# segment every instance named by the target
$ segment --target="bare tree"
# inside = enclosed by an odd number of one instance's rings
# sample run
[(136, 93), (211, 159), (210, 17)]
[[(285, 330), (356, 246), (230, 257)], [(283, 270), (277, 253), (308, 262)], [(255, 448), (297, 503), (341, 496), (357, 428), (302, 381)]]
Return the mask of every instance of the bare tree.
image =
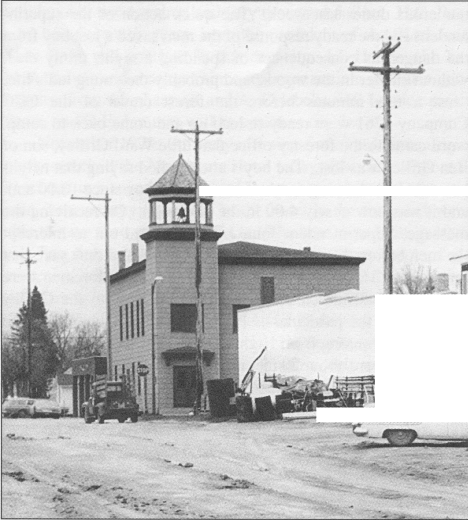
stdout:
[(432, 294), (435, 290), (434, 275), (430, 267), (425, 270), (421, 265), (415, 270), (409, 266), (406, 266), (396, 278), (395, 276), (394, 285), (394, 293), (399, 294)]
[(84, 322), (77, 325), (74, 324), (68, 313), (53, 315), (50, 324), (60, 363), (60, 371), (63, 372), (69, 368), (73, 359), (99, 355), (104, 350), (105, 344), (105, 332), (102, 326), (96, 322)]
[(57, 349), (57, 354), (59, 361), (59, 371), (63, 373), (65, 371), (71, 366), (71, 362), (73, 358), (74, 344), (73, 327), (73, 323), (68, 313), (66, 312), (63, 314), (57, 314), (52, 316), (50, 322), (50, 326), (55, 344)]
[(105, 345), (105, 332), (102, 326), (96, 322), (86, 322), (75, 327), (74, 355), (74, 359), (92, 356), (99, 356), (104, 349)]
[(13, 396), (16, 388), (20, 392), (26, 391), (26, 388), (23, 388), (26, 377), (25, 366), (25, 354), (24, 349), (19, 349), (12, 339), (12, 338), (3, 333), (2, 338), (2, 346), (1, 350), (2, 358), (1, 366), (2, 384), (2, 402), (8, 395)]

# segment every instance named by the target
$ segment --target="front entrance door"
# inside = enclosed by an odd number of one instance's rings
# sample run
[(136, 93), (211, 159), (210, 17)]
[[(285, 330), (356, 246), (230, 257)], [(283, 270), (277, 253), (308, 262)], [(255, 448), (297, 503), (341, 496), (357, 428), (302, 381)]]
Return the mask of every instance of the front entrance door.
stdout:
[(173, 369), (174, 407), (188, 408), (193, 407), (196, 396), (196, 366), (174, 366)]

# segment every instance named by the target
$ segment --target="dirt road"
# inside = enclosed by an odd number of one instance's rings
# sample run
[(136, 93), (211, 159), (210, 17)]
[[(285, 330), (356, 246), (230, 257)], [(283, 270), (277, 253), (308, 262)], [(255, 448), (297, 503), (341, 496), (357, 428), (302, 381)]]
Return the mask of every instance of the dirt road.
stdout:
[(353, 435), (349, 426), (318, 424), (311, 420), (264, 423), (215, 422), (181, 419), (168, 419), (120, 424), (116, 421), (87, 425), (81, 419), (63, 418), (59, 420), (3, 419), (2, 518), (390, 518), (468, 518), (468, 443), (416, 442), (408, 448), (395, 448), (382, 441), (363, 441)]

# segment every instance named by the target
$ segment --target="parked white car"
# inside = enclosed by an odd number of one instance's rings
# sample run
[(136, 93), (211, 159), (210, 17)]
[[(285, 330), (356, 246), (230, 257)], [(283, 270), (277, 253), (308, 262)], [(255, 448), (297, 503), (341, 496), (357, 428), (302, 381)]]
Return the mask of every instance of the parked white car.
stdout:
[(452, 423), (442, 422), (428, 423), (424, 422), (414, 423), (353, 423), (353, 433), (359, 437), (378, 438), (386, 438), (393, 446), (409, 446), (416, 438), (430, 440), (450, 440), (463, 441), (468, 440), (468, 423)]

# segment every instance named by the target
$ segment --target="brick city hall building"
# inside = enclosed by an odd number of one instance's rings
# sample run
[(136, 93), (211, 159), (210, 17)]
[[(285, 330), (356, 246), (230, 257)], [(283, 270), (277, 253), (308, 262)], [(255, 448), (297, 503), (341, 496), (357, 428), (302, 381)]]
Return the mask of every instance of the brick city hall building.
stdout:
[[(132, 244), (132, 265), (125, 267), (125, 253), (119, 252), (119, 271), (111, 276), (112, 369), (115, 380), (123, 373), (133, 382), (142, 410), (152, 412), (153, 381), (155, 381), (155, 410), (163, 414), (188, 411), (195, 399), (196, 309), (195, 260), (195, 173), (181, 155), (158, 181), (144, 191), (149, 197), (149, 229), (140, 236), (146, 244), (146, 260), (138, 261), (138, 245)], [(329, 294), (348, 289), (359, 289), (359, 266), (365, 258), (316, 253), (307, 248), (300, 250), (241, 242), (217, 245), (224, 232), (215, 230), (213, 219), (213, 198), (201, 196), (202, 300), (202, 343), (205, 380), (224, 378), (239, 380), (237, 322), (238, 309), (284, 300), (317, 292)], [(146, 378), (137, 376), (139, 364), (147, 365), (150, 372)], [(151, 373), (153, 348), (155, 353), (155, 374)], [(200, 185), (208, 185), (200, 178)]]

